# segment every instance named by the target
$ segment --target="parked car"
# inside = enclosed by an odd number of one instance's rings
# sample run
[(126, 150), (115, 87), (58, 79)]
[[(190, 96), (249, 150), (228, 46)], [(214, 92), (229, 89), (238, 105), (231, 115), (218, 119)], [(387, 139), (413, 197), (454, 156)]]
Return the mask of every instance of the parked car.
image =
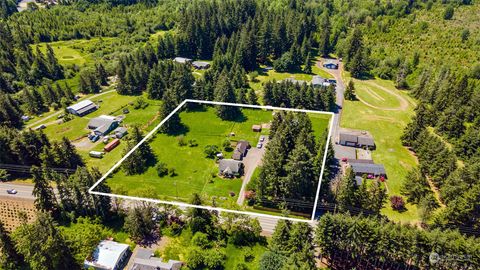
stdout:
[(265, 138), (266, 137), (262, 135), (262, 137), (261, 135), (259, 141), (262, 142), (264, 142)]
[(15, 189), (9, 189), (8, 188), (7, 193), (10, 194), (14, 195), (18, 193)]
[(347, 162), (349, 160), (345, 157), (344, 157), (340, 160), (343, 162)]
[(92, 142), (95, 142), (99, 140), (100, 138), (100, 136), (96, 135), (94, 135), (91, 139)]
[(261, 149), (263, 145), (262, 143), (258, 143), (257, 146), (258, 149)]

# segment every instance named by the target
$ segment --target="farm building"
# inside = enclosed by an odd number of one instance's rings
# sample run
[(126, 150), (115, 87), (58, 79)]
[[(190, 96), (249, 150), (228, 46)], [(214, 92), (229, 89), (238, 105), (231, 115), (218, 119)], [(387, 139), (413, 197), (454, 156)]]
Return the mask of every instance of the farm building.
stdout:
[(181, 261), (172, 260), (168, 260), (168, 262), (162, 262), (162, 258), (156, 258), (151, 250), (143, 248), (138, 248), (135, 253), (134, 259), (132, 257), (133, 263), (129, 270), (180, 270), (183, 264)]
[(94, 111), (98, 108), (97, 105), (90, 100), (84, 100), (71, 106), (67, 107), (67, 111), (72, 114), (79, 116), (83, 116), (90, 113)]
[(98, 270), (116, 270), (123, 269), (128, 259), (129, 251), (129, 245), (119, 243), (112, 241), (105, 240), (100, 242), (100, 243), (95, 250), (92, 255), (89, 259), (84, 261), (84, 267), (89, 269), (92, 268)]
[(333, 62), (327, 62), (323, 64), (324, 67), (328, 69), (338, 69), (338, 64)]
[(90, 129), (92, 129), (94, 134), (99, 136), (103, 136), (107, 134), (113, 130), (118, 127), (119, 123), (118, 119), (116, 117), (112, 116), (105, 115), (101, 115), (101, 116), (93, 118), (90, 120), (87, 126)]
[(255, 132), (261, 132), (262, 128), (262, 126), (260, 125), (252, 125), (252, 131)]
[(196, 69), (208, 69), (210, 66), (211, 65), (207, 62), (197, 61), (193, 61), (192, 66)]
[(223, 159), (219, 161), (219, 174), (225, 177), (232, 177), (241, 176), (243, 173), (243, 163), (239, 161), (231, 159)]
[(119, 139), (124, 137), (128, 132), (127, 128), (125, 127), (117, 127), (113, 132), (116, 138), (120, 138)]
[(192, 62), (192, 59), (181, 57), (175, 57), (174, 60), (175, 62), (183, 64), (190, 63)]
[(250, 146), (249, 142), (245, 141), (242, 140), (237, 143), (236, 147), (232, 156), (233, 159), (236, 160), (242, 160), (247, 154), (248, 150), (250, 147)]
[(366, 148), (371, 149), (375, 149), (375, 145), (374, 140), (372, 136), (369, 132), (365, 131), (357, 130), (352, 130), (342, 129), (339, 134), (339, 144), (341, 145), (355, 147)]
[(386, 172), (384, 167), (382, 164), (362, 163), (356, 162), (349, 163), (349, 164), (356, 176), (360, 176), (360, 177), (364, 175), (376, 177), (380, 177), (382, 176), (386, 178)]

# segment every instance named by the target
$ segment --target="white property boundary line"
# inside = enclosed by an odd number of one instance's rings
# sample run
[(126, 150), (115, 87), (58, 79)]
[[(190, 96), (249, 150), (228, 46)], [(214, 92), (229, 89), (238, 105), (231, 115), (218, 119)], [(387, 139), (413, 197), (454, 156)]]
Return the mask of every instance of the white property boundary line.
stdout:
[[(333, 127), (333, 119), (334, 113), (330, 112), (287, 108), (268, 106), (219, 102), (199, 100), (187, 99), (181, 103), (164, 119), (124, 156), (87, 191), (91, 194), (105, 196), (130, 200), (165, 204), (176, 205), (182, 207), (190, 207), (216, 211), (248, 215), (259, 217), (265, 217), (278, 219), (282, 219), (300, 222), (313, 222), (315, 219), (315, 215), (321, 187), (321, 181), (323, 177), (328, 148), (330, 144), (330, 140)], [(221, 105), (271, 110), (278, 110), (322, 114), (327, 114), (331, 116), (330, 121), (330, 125), (324, 152), (321, 171), (314, 204), (311, 220), (299, 219), (252, 212), (233, 210), (215, 207), (199, 205), (195, 205), (179, 202), (166, 201), (162, 200), (115, 194), (93, 191), (99, 184), (103, 181), (116, 169), (120, 166), (123, 161), (127, 158), (142, 144), (152, 137), (165, 122), (167, 121), (176, 113), (188, 102), (195, 103), (215, 105)]]

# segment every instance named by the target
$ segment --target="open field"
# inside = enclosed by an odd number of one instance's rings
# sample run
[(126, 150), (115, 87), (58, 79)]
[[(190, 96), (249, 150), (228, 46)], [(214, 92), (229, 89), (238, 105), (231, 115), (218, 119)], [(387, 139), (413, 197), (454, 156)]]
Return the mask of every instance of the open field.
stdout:
[[(374, 161), (385, 166), (388, 178), (387, 183), (389, 195), (399, 195), (402, 184), (408, 171), (416, 165), (416, 158), (406, 148), (402, 146), (400, 138), (406, 125), (413, 114), (414, 102), (405, 92), (395, 89), (392, 82), (379, 79), (373, 80), (355, 80), (356, 95), (362, 100), (352, 101), (345, 101), (341, 121), (341, 126), (348, 128), (362, 129), (370, 131), (374, 137), (377, 149), (371, 153)], [(390, 218), (397, 221), (416, 221), (418, 217), (415, 205), (407, 205), (407, 211), (400, 213), (392, 210), (388, 201), (387, 206), (382, 212)], [(350, 80), (349, 76), (346, 81)]]
[[(206, 145), (217, 145), (227, 158), (231, 156), (231, 152), (223, 151), (222, 144), (232, 131), (236, 135), (229, 138), (234, 145), (237, 140), (247, 140), (254, 148), (261, 134), (268, 134), (268, 130), (263, 130), (260, 134), (251, 130), (253, 124), (269, 123), (272, 119), (272, 111), (242, 108), (244, 117), (237, 121), (223, 121), (217, 117), (213, 107), (204, 107), (204, 108), (180, 112), (181, 121), (185, 127), (185, 131), (181, 134), (186, 142), (194, 139), (199, 146), (179, 146), (177, 135), (157, 134), (150, 142), (151, 147), (157, 157), (158, 161), (166, 163), (168, 168), (175, 168), (176, 173), (174, 177), (169, 176), (159, 177), (154, 167), (150, 167), (143, 175), (127, 175), (122, 171), (116, 172), (111, 178), (107, 178), (107, 183), (112, 189), (112, 193), (124, 193), (128, 195), (144, 197), (153, 196), (159, 199), (187, 202), (193, 193), (200, 193), (205, 199), (207, 205), (213, 204), (213, 197), (216, 197), (214, 205), (234, 207), (242, 184), (242, 179), (238, 178), (230, 179), (224, 179), (218, 176), (218, 166), (214, 160), (206, 157), (204, 151)], [(327, 128), (330, 115), (311, 114), (311, 118), (315, 133), (318, 137)], [(235, 196), (230, 196), (228, 192), (234, 192)]]

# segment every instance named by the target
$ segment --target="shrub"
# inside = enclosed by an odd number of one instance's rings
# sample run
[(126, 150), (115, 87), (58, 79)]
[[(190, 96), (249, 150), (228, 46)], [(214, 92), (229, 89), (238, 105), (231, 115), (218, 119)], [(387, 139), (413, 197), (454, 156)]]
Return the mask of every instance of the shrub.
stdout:
[(230, 140), (226, 139), (222, 144), (223, 147), (225, 151), (231, 151), (232, 149)]
[(177, 136), (177, 141), (179, 146), (183, 146), (187, 145), (187, 141), (186, 143), (184, 135), (179, 135), (181, 136)]
[(169, 168), (168, 171), (169, 176), (172, 177), (176, 176), (177, 174), (175, 168)]
[(444, 16), (443, 16), (445, 20), (449, 20), (453, 18), (454, 13), (454, 9), (453, 6), (449, 5), (449, 7), (448, 5), (444, 12)]
[(135, 109), (145, 109), (149, 104), (145, 101), (143, 97), (140, 97), (136, 99), (134, 104), (133, 107)]
[(249, 73), (249, 77), (252, 82), (257, 82), (258, 80), (257, 78), (259, 74), (258, 73), (257, 71), (253, 71)]
[(393, 196), (391, 196), (390, 199), (392, 209), (399, 211), (405, 209), (405, 203), (403, 197), (395, 195)]
[(210, 158), (214, 158), (216, 154), (218, 151), (218, 146), (214, 145), (208, 145), (206, 146), (205, 147), (204, 152), (206, 155), (206, 157)]
[(192, 245), (200, 247), (204, 249), (210, 247), (210, 242), (207, 235), (204, 233), (200, 232), (196, 232), (194, 236), (192, 237), (191, 241)]
[(195, 139), (190, 139), (188, 142), (189, 147), (194, 147), (198, 146), (198, 144)]
[(168, 174), (168, 170), (169, 171), (167, 167), (167, 164), (162, 162), (159, 162), (156, 166), (157, 173), (159, 177), (162, 177)]

